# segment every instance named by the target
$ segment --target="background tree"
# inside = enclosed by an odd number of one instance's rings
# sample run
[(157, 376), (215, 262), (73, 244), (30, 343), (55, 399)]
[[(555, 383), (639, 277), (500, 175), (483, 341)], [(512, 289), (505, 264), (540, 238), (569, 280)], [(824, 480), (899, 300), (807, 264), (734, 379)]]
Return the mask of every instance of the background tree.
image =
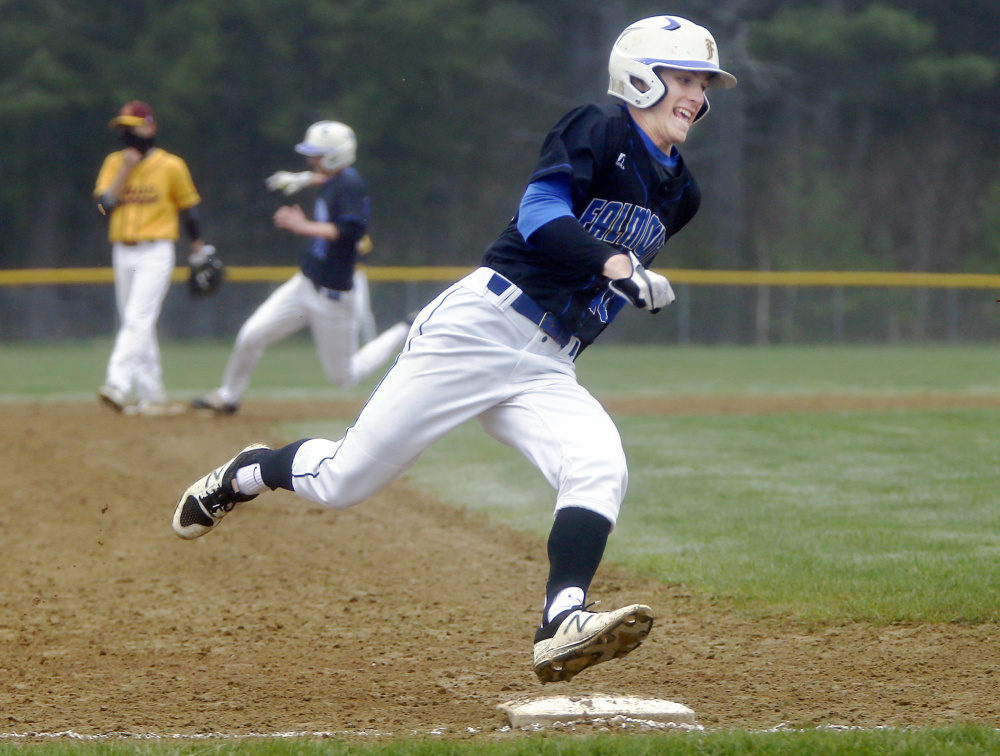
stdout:
[[(291, 264), (298, 249), (272, 230), (270, 216), (282, 198), (265, 193), (263, 177), (302, 164), (292, 149), (312, 121), (331, 117), (354, 125), (360, 140), (359, 166), (371, 181), (375, 208), (373, 227), (381, 264), (474, 264), (514, 210), (544, 135), (569, 106), (605, 98), (607, 51), (621, 29), (635, 19), (664, 12), (660, 4), (630, 0), (422, 0), (129, 0), (0, 0), (4, 19), (0, 34), (0, 267), (104, 266), (108, 260), (105, 225), (89, 198), (102, 157), (117, 146), (106, 122), (127, 98), (151, 101), (161, 121), (161, 144), (187, 158), (204, 199), (206, 231), (234, 263)], [(991, 270), (996, 265), (989, 232), (1000, 165), (1000, 87), (998, 81), (1000, 7), (993, 1), (864, 0), (679, 0), (670, 10), (712, 28), (728, 68), (741, 79), (738, 89), (712, 94), (712, 113), (693, 133), (683, 150), (705, 192), (702, 213), (668, 248), (661, 262), (674, 267), (765, 269), (794, 267), (899, 270)], [(772, 315), (752, 290), (727, 290), (697, 318), (716, 339), (740, 341), (768, 334)], [(780, 316), (787, 323), (798, 305), (790, 301)]]

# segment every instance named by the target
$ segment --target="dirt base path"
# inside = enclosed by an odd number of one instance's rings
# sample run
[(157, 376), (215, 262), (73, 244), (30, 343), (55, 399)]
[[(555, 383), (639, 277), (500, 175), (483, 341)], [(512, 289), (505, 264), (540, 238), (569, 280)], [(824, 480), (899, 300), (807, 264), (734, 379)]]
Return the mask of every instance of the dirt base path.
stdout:
[(546, 570), (544, 541), (487, 526), (479, 517), (455, 511), (401, 483), (353, 510), (332, 514), (281, 492), (240, 508), (218, 531), (191, 543), (174, 537), (169, 523), (175, 500), (191, 480), (264, 433), (275, 421), (355, 412), (356, 406), (250, 402), (239, 416), (225, 419), (133, 418), (115, 415), (95, 405), (7, 405), (0, 428), (0, 565), (0, 733), (57, 732), (162, 734), (379, 731), (384, 733), (493, 731), (506, 725), (495, 706), (511, 699), (547, 695), (623, 694), (664, 698), (689, 705), (706, 728), (769, 728), (780, 724), (931, 725), (963, 720), (1000, 726), (1000, 633), (996, 626), (845, 626), (812, 631), (779, 622), (750, 622), (699, 603), (681, 588), (657, 585), (603, 568), (590, 594), (609, 608), (640, 600), (651, 605), (659, 618), (650, 640), (630, 657), (589, 670), (569, 684), (539, 685), (530, 669), (530, 644)]

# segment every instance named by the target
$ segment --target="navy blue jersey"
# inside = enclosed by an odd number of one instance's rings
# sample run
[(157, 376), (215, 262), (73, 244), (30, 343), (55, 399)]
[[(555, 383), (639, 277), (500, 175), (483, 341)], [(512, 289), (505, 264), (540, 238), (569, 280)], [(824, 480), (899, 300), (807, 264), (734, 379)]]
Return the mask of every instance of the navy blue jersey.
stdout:
[[(548, 134), (531, 181), (562, 173), (571, 178), (572, 213), (588, 232), (617, 251), (632, 251), (648, 267), (663, 244), (695, 215), (700, 203), (700, 190), (681, 157), (672, 171), (651, 156), (624, 104), (584, 105), (569, 112)], [(482, 263), (510, 279), (543, 308), (556, 315), (565, 326), (589, 345), (626, 303), (610, 290), (602, 274), (603, 262), (584, 257), (576, 267), (527, 242), (518, 231), (516, 214), (500, 237), (486, 250)]]
[(356, 248), (357, 242), (365, 233), (370, 217), (370, 200), (366, 181), (354, 168), (350, 167), (330, 178), (322, 185), (314, 207), (313, 220), (319, 222), (333, 222), (337, 227), (341, 235), (334, 241), (311, 236), (301, 258), (301, 268), (304, 274), (317, 285), (346, 292), (351, 289), (357, 253)]

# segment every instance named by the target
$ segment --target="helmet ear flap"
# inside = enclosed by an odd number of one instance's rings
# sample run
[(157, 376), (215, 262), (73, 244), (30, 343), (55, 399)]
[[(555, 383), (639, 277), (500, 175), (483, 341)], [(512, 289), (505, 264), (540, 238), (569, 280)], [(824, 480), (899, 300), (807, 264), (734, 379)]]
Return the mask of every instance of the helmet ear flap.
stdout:
[[(617, 54), (613, 52), (609, 68), (610, 72), (609, 93), (619, 97), (637, 107), (644, 109), (650, 107), (661, 99), (666, 93), (665, 85), (652, 67), (646, 65)], [(645, 85), (645, 89), (636, 88), (633, 79)]]
[(331, 152), (320, 157), (320, 165), (325, 170), (333, 172), (344, 167), (343, 163), (345, 162), (344, 157), (340, 152)]
[[(634, 91), (636, 96), (632, 98), (623, 98), (642, 109), (653, 107), (668, 94), (668, 88), (661, 78), (655, 73), (655, 69), (653, 69), (655, 83), (649, 78), (637, 76), (633, 73), (629, 80), (628, 88)], [(692, 124), (697, 122), (705, 116), (710, 111), (710, 104), (706, 93), (704, 101), (696, 116), (692, 120)], [(651, 86), (644, 92), (636, 89), (631, 79), (633, 77)]]
[(707, 95), (702, 106), (697, 114), (692, 121), (692, 123), (696, 123), (708, 113), (710, 109), (709, 101)]

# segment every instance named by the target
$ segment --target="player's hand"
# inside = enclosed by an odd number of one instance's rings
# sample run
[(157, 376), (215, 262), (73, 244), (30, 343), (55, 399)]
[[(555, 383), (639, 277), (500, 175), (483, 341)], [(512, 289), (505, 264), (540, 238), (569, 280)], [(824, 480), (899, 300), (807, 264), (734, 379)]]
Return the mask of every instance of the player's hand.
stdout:
[(266, 185), (269, 190), (274, 191), (281, 190), (286, 196), (291, 195), (311, 185), (313, 179), (313, 175), (311, 171), (296, 172), (282, 171), (278, 171), (266, 179)]
[(141, 161), (143, 156), (141, 152), (134, 147), (126, 147), (122, 152), (122, 163), (124, 168), (128, 170), (134, 169)]
[(299, 233), (303, 230), (304, 226), (309, 223), (308, 219), (300, 205), (294, 205), (292, 206), (282, 206), (275, 212), (273, 220), (276, 227)]
[(637, 307), (655, 313), (675, 300), (675, 294), (668, 280), (663, 276), (652, 271), (645, 269), (634, 254), (630, 252), (628, 256), (632, 266), (632, 271), (630, 275), (613, 279), (608, 283), (611, 290)]
[(197, 266), (202, 264), (208, 260), (211, 256), (215, 254), (216, 250), (215, 245), (206, 244), (200, 240), (196, 242), (192, 241), (190, 246), (191, 250), (188, 256), (188, 264), (192, 266)]

